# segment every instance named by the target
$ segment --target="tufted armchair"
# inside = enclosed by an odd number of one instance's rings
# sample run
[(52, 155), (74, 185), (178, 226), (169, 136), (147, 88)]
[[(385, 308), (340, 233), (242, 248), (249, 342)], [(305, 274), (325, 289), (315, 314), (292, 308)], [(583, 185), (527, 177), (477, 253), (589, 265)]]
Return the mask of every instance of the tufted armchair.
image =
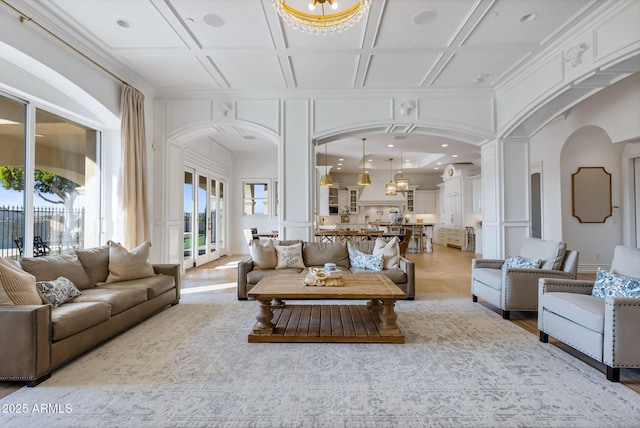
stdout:
[[(539, 280), (539, 298), (538, 327), (540, 331), (540, 341), (547, 343), (550, 335), (562, 342), (606, 365), (606, 375), (608, 380), (618, 382), (620, 377), (620, 368), (640, 368), (640, 341), (637, 336), (640, 328), (640, 297), (600, 297), (592, 295), (594, 286), (599, 288), (602, 284), (610, 284), (612, 276), (599, 272), (596, 281), (568, 280), (548, 278)], [(610, 273), (640, 280), (640, 249), (621, 246), (616, 246)], [(639, 290), (637, 280), (634, 289)]]
[(502, 310), (503, 319), (510, 319), (510, 311), (538, 311), (538, 278), (552, 278), (575, 279), (577, 274), (578, 252), (574, 250), (566, 250), (566, 243), (558, 241), (543, 240), (534, 238), (525, 238), (518, 255), (528, 259), (541, 259), (541, 264), (539, 268), (508, 267), (502, 268), (506, 260), (490, 259), (472, 259), (471, 290), (473, 301), (477, 302), (479, 298)]

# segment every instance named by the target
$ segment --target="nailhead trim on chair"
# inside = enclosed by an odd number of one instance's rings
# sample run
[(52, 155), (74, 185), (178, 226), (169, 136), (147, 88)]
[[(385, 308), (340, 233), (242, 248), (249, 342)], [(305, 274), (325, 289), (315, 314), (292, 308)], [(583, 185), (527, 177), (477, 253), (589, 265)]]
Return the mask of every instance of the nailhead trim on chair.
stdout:
[[(640, 303), (620, 303), (614, 304), (610, 302), (605, 301), (605, 305), (623, 307), (627, 306), (632, 307), (639, 307)], [(612, 368), (639, 368), (640, 364), (630, 364), (632, 365), (617, 366), (612, 366)], [(612, 343), (613, 354), (614, 360), (615, 358), (616, 342), (616, 338), (615, 333), (612, 338), (613, 344)], [(616, 320), (615, 310), (613, 313), (613, 318), (612, 323), (614, 332), (615, 332)]]

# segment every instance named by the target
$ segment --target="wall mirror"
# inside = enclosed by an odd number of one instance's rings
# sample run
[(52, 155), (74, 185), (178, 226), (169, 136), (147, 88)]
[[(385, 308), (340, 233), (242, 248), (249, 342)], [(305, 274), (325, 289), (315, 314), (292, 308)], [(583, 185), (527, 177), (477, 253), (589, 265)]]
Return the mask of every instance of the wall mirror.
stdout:
[(572, 215), (578, 219), (580, 223), (604, 223), (608, 217), (612, 216), (612, 203), (611, 174), (606, 171), (604, 167), (579, 167), (577, 171), (572, 174)]

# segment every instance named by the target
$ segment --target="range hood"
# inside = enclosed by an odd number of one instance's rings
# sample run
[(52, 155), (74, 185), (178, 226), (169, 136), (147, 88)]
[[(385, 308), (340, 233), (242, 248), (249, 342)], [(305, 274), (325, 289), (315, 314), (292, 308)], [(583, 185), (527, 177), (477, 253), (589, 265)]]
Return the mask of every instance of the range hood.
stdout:
[(372, 180), (372, 184), (368, 186), (364, 186), (360, 194), (358, 202), (359, 206), (402, 206), (406, 205), (406, 198), (403, 193), (398, 193), (394, 196), (385, 196), (385, 184), (387, 183), (380, 180)]

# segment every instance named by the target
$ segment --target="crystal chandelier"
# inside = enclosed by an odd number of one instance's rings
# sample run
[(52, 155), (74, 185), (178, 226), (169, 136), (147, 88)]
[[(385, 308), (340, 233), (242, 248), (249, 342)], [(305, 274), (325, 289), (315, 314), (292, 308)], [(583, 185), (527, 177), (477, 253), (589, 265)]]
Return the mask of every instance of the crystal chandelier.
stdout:
[[(308, 6), (309, 12), (304, 12), (293, 7), (287, 4), (287, 0), (272, 0), (272, 3), (285, 23), (295, 29), (311, 34), (320, 34), (324, 35), (338, 33), (352, 27), (361, 20), (369, 7), (372, 0), (361, 0), (339, 12), (337, 0), (308, 0)], [(303, 0), (289, 0), (289, 3), (298, 3), (303, 4)], [(327, 10), (329, 6), (333, 11)], [(352, 0), (342, 0), (345, 1), (354, 1)], [(329, 5), (326, 9), (325, 4)]]
[(360, 186), (367, 186), (371, 184), (371, 180), (370, 176), (365, 170), (365, 142), (366, 138), (361, 138), (363, 146), (362, 167), (362, 173), (358, 175), (358, 180), (357, 185)]
[[(402, 173), (400, 170), (399, 173), (395, 180), (395, 183), (397, 192), (405, 193), (409, 191), (409, 179), (403, 177)], [(400, 163), (402, 169), (402, 152), (401, 154)]]
[(385, 185), (385, 196), (395, 196), (397, 193), (397, 188), (395, 183), (393, 179), (393, 175), (392, 164), (393, 158), (389, 158), (390, 164), (390, 172), (391, 174), (390, 178), (390, 182)]
[(329, 174), (328, 169), (328, 158), (327, 149), (328, 143), (325, 143), (325, 174), (321, 175), (320, 186), (329, 186), (333, 185), (333, 180), (331, 175)]

